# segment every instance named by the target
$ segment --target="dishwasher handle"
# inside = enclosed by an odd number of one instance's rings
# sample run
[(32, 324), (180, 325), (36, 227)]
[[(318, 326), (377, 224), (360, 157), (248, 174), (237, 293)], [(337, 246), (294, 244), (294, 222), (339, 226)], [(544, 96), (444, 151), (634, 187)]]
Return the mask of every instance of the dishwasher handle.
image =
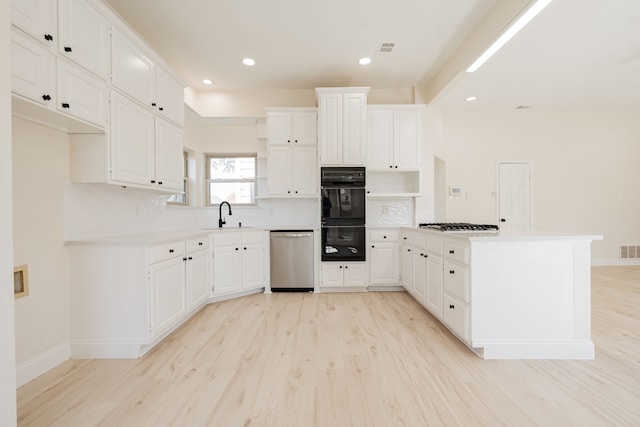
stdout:
[(274, 238), (275, 237), (288, 237), (292, 238), (303, 237), (310, 237), (314, 234), (311, 232), (298, 233), (300, 232), (296, 233), (277, 233), (272, 234)]

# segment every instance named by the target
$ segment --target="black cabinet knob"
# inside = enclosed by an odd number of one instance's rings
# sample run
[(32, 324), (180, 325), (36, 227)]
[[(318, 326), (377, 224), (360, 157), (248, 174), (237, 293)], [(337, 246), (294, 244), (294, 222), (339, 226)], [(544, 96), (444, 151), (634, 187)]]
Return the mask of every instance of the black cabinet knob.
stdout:
[(62, 108), (68, 109), (70, 108), (70, 104), (68, 103), (63, 103), (61, 104)]
[(411, 249), (407, 249), (407, 252), (411, 252)]
[(51, 96), (47, 94), (43, 95), (42, 98), (43, 100), (47, 101), (51, 100)]
[(204, 244), (202, 242), (198, 242), (198, 245), (201, 246)]
[(293, 141), (296, 143), (298, 143), (298, 140)]
[(153, 184), (154, 184), (157, 182), (154, 180), (149, 181)]
[(371, 248), (375, 248), (374, 244), (373, 246), (372, 244)]
[(346, 269), (348, 269), (348, 266), (343, 267)]
[(240, 250), (238, 249), (240, 248), (235, 248), (236, 251)]
[(49, 34), (45, 34), (44, 37), (44, 39), (48, 41), (52, 41), (53, 40), (53, 36)]
[(392, 164), (391, 166), (390, 164), (389, 168), (393, 168)]
[(455, 309), (455, 306), (452, 304), (450, 304), (449, 307), (451, 309)]
[(500, 222), (506, 222), (506, 219), (502, 218), (501, 217)]
[(154, 107), (157, 105), (154, 101), (151, 105)]
[(342, 267), (344, 266), (339, 266), (340, 269), (344, 268)]
[(191, 260), (194, 258), (190, 256), (189, 255), (188, 259)]
[(245, 250), (247, 250), (247, 247), (242, 248)]
[(164, 183), (161, 181), (159, 181), (158, 184), (161, 185)]
[(449, 254), (453, 254), (456, 252), (453, 250), (449, 250)]
[(450, 270), (449, 273), (450, 274), (452, 275), (456, 273), (455, 272), (454, 270)]
[(387, 236), (383, 236), (383, 239), (387, 239)]
[(367, 190), (367, 194), (370, 194), (372, 192), (369, 190)]
[(159, 111), (163, 111), (164, 110), (163, 107), (159, 107)]
[(290, 194), (291, 192), (292, 191), (288, 190), (287, 193)]
[(64, 51), (67, 52), (72, 52), (72, 48), (70, 47), (64, 47)]
[(184, 256), (183, 261), (187, 261), (187, 258), (185, 257)]
[(407, 237), (403, 237), (403, 240), (407, 240), (408, 238)]
[(398, 168), (397, 164), (395, 167), (396, 168)]
[(169, 253), (174, 253), (174, 249), (169, 249)]
[(296, 189), (295, 194), (298, 194), (298, 191)]

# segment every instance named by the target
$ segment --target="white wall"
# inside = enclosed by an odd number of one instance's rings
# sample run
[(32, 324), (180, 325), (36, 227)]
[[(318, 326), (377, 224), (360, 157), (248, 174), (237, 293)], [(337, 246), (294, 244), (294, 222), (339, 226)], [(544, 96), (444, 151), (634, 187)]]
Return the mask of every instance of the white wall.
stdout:
[(496, 200), (491, 194), (497, 190), (496, 167), (498, 161), (530, 160), (533, 164), (532, 216), (534, 229), (583, 234), (603, 234), (605, 241), (593, 242), (592, 253), (596, 262), (613, 263), (618, 259), (618, 245), (640, 245), (640, 198), (638, 194), (640, 147), (640, 123), (638, 112), (576, 112), (538, 113), (531, 111), (516, 111), (503, 113), (444, 113), (444, 135), (447, 185), (462, 186), (463, 196), (454, 201), (449, 200), (446, 208), (447, 220), (496, 223), (498, 214)]
[(3, 201), (0, 205), (0, 378), (0, 426), (6, 427), (15, 426), (17, 418), (16, 405), (16, 393), (14, 323), (13, 271), (12, 222), (12, 201), (11, 126), (10, 86), (10, 37), (9, 32), (10, 22), (10, 1), (2, 1), (0, 5), (0, 57), (4, 59), (0, 64), (0, 197)]
[(63, 240), (63, 189), (69, 173), (69, 141), (68, 134), (13, 117), (13, 210), (14, 264), (28, 266), (29, 286), (29, 295), (17, 300), (15, 304), (16, 360), (19, 386), (69, 358), (69, 319), (68, 264), (67, 252)]

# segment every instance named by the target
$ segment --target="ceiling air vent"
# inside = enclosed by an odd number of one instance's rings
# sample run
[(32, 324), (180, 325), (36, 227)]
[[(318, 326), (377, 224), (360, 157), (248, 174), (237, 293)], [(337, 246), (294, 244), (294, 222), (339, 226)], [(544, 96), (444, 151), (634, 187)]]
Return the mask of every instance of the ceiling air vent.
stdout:
[(381, 53), (391, 53), (393, 50), (395, 46), (395, 43), (393, 42), (384, 42), (380, 44), (378, 52)]

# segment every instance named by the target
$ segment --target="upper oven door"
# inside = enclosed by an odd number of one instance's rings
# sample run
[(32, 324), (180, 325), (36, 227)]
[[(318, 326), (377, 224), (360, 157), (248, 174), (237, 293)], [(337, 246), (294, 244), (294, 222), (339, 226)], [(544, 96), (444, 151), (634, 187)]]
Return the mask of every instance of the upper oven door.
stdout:
[(338, 188), (324, 188), (321, 190), (322, 196), (322, 209), (321, 222), (323, 226), (360, 226), (365, 225), (365, 192), (364, 188), (360, 189)]

